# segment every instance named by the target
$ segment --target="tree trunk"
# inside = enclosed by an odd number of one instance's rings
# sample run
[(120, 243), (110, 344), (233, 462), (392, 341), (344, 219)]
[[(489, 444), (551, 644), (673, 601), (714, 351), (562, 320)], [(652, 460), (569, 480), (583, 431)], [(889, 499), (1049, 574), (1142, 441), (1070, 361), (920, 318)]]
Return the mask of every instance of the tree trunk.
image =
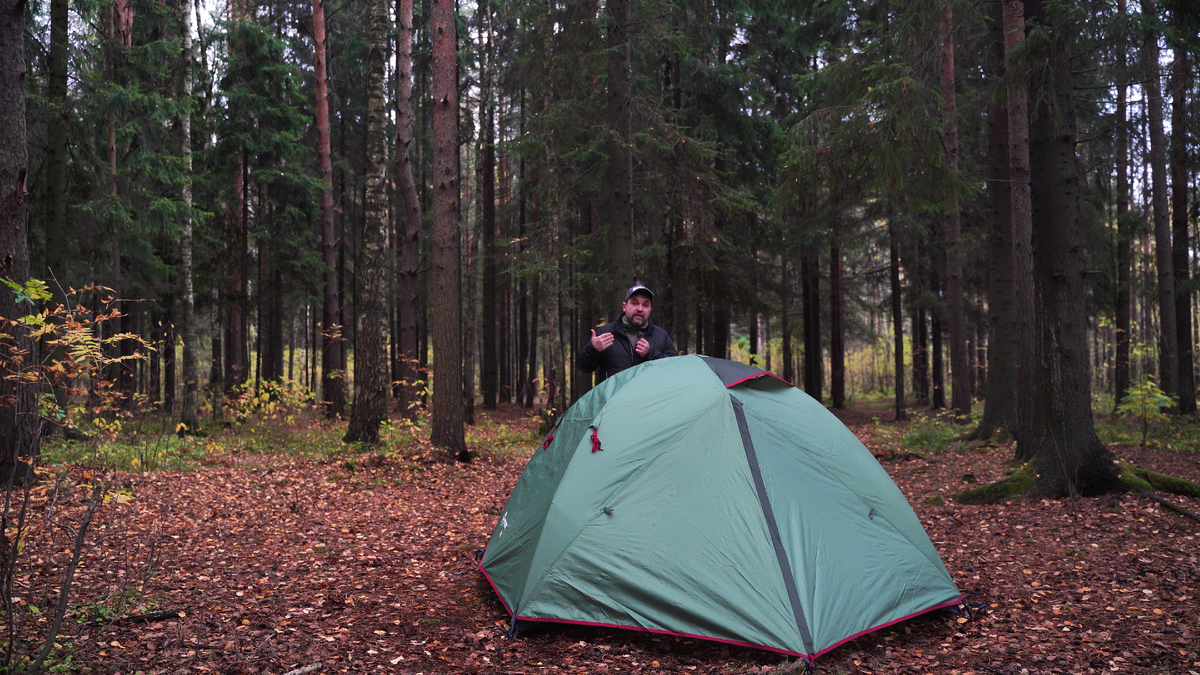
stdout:
[[(1007, 111), (1011, 193), (1012, 201), (1011, 211), (1013, 246), (1013, 288), (1016, 301), (1017, 377), (1016, 387), (1018, 430), (1017, 458), (1025, 461), (1033, 458), (1032, 438), (1034, 419), (1035, 378), (1035, 353), (1036, 345), (1034, 319), (1035, 309), (1032, 196), (1031, 189), (1028, 90), (1022, 82), (1015, 82), (1007, 89), (1008, 105)], [(1012, 58), (1024, 37), (1024, 3), (1020, 0), (1007, 0), (1005, 6), (1005, 58)]]
[(496, 410), (499, 384), (499, 370), (497, 347), (497, 294), (495, 172), (495, 104), (491, 101), (490, 68), (486, 72), (483, 99), (483, 123), (482, 184), (481, 188), (482, 212), (481, 234), (482, 254), (482, 319), (481, 390), (484, 409)]
[[(9, 138), (21, 140), (0, 145), (0, 278), (23, 284), (29, 277), (29, 255), (27, 245), (27, 156), (25, 106), (26, 85), (25, 38), (25, 3), (21, 0), (0, 0), (0, 127)], [(0, 355), (0, 430), (0, 481), (8, 482), (16, 472), (18, 479), (25, 478), (30, 466), (17, 461), (22, 456), (36, 457), (39, 453), (41, 424), (36, 412), (34, 387), (16, 382), (7, 376), (38, 362), (35, 343), (29, 336), (25, 326), (15, 322), (2, 329), (12, 337), (5, 347), (14, 351)], [(15, 294), (5, 287), (0, 294), (0, 316), (11, 321), (29, 312), (19, 306)], [(13, 362), (12, 356), (23, 356), (23, 362)]]
[(528, 331), (527, 356), (525, 362), (527, 370), (523, 374), (523, 381), (521, 390), (523, 394), (522, 408), (530, 409), (534, 406), (535, 398), (538, 388), (538, 363), (537, 358), (538, 348), (538, 322), (540, 303), (540, 286), (541, 274), (536, 274), (530, 284), (529, 322)]
[(210, 379), (209, 384), (212, 406), (213, 419), (217, 421), (224, 421), (224, 394), (225, 390), (224, 379), (224, 354), (222, 340), (223, 331), (221, 317), (222, 300), (220, 295), (219, 280), (212, 289), (213, 309), (210, 323), (211, 343)]
[[(781, 284), (780, 289), (781, 311), (781, 331), (783, 370), (783, 379), (791, 384), (795, 382), (792, 353), (790, 315), (790, 285), (788, 259), (790, 253), (785, 249), (781, 256)], [(699, 348), (699, 335), (697, 335), (697, 347)]]
[(607, 94), (608, 150), (608, 183), (609, 277), (612, 296), (616, 300), (608, 305), (620, 305), (624, 300), (624, 291), (633, 281), (632, 180), (631, 127), (631, 54), (629, 40), (632, 0), (607, 0), (607, 10), (609, 17), (607, 43), (608, 90)]
[[(946, 408), (945, 391), (943, 335), (944, 331), (942, 316), (942, 308), (940, 304), (930, 310), (930, 342), (929, 346), (930, 362), (931, 399), (930, 404), (933, 409), (942, 409)], [(943, 292), (940, 275), (937, 270), (941, 265), (939, 260), (938, 266), (931, 266), (930, 273), (931, 290), (934, 298), (943, 297)]]
[(434, 374), (431, 443), (451, 452), (460, 461), (471, 461), (465, 442), (462, 398), (461, 295), (459, 237), (459, 208), (457, 45), (454, 0), (432, 0), (431, 24), (433, 35), (433, 97), (434, 121), (433, 184), (434, 188), (432, 269)]
[[(181, 150), (184, 178), (181, 198), (183, 209), (180, 239), (180, 331), (183, 344), (182, 357), (182, 395), (180, 417), (181, 431), (198, 431), (199, 397), (199, 334), (196, 321), (193, 276), (193, 222), (191, 213), (193, 180), (192, 173), (191, 107), (192, 87), (192, 15), (190, 3), (186, 0), (181, 1), (182, 29), (183, 88), (181, 93), (186, 102), (180, 117)], [(174, 357), (174, 336), (170, 335), (171, 341), (166, 347)], [(174, 381), (172, 376), (170, 399), (174, 396)]]
[(895, 422), (907, 419), (904, 379), (904, 344), (899, 255), (898, 250), (898, 229), (895, 224), (895, 216), (889, 204), (888, 211), (889, 262), (889, 269), (891, 300), (891, 314), (893, 330), (893, 338), (895, 413)]
[(357, 291), (357, 323), (354, 368), (354, 401), (345, 440), (373, 445), (379, 442), (379, 426), (386, 418), (389, 367), (385, 345), (386, 322), (384, 270), (387, 258), (386, 233), (388, 228), (387, 185), (385, 72), (387, 23), (388, 14), (386, 0), (371, 0), (368, 5), (369, 13), (367, 68), (367, 110), (365, 226), (360, 241), (360, 256), (356, 267)]
[[(1013, 273), (1012, 186), (1010, 175), (1007, 104), (1005, 92), (998, 83), (989, 100), (987, 111), (988, 143), (987, 168), (987, 187), (989, 199), (988, 278), (987, 287), (988, 309), (987, 374), (983, 415), (973, 437), (987, 441), (997, 429), (1010, 440), (1018, 435), (1017, 410), (1017, 393), (1016, 302)], [(1004, 4), (996, 1), (991, 7), (987, 68), (989, 81), (999, 83), (1004, 75)]]
[[(972, 406), (972, 372), (968, 365), (967, 344), (964, 322), (964, 304), (962, 284), (963, 252), (959, 242), (960, 232), (960, 213), (957, 196), (952, 193), (943, 215), (946, 256), (946, 276), (945, 297), (951, 373), (951, 409), (955, 416), (968, 416)], [(958, 156), (957, 109), (955, 85), (955, 64), (952, 13), (950, 3), (943, 1), (941, 29), (941, 73), (940, 82), (943, 101), (943, 141), (948, 169), (953, 173), (958, 171)]]
[(225, 341), (226, 354), (225, 363), (226, 370), (225, 379), (226, 391), (231, 391), (244, 383), (246, 376), (245, 331), (245, 306), (247, 243), (244, 168), (244, 157), (239, 152), (234, 165), (234, 189), (235, 201), (230, 213), (233, 233), (232, 256), (229, 262), (231, 279), (227, 299), (227, 329)]
[[(1165, 393), (1176, 397), (1179, 393), (1179, 350), (1175, 295), (1175, 276), (1173, 268), (1171, 230), (1168, 207), (1169, 198), (1166, 169), (1166, 143), (1163, 125), (1163, 105), (1159, 69), (1158, 34), (1147, 28), (1142, 51), (1150, 142), (1149, 160), (1151, 168), (1152, 207), (1159, 317), (1159, 374), (1160, 386)], [(1156, 13), (1154, 0), (1142, 0), (1142, 13), (1148, 17)]]
[(1172, 91), (1172, 151), (1171, 156), (1173, 267), (1175, 282), (1175, 300), (1179, 372), (1178, 406), (1181, 414), (1193, 414), (1197, 409), (1193, 351), (1190, 270), (1189, 254), (1188, 207), (1189, 169), (1187, 147), (1187, 126), (1188, 122), (1187, 99), (1191, 78), (1187, 63), (1187, 52), (1177, 46), (1173, 66)]
[(845, 408), (845, 377), (844, 330), (842, 313), (843, 295), (843, 263), (839, 245), (835, 237), (830, 247), (830, 353), (831, 375), (831, 401), (833, 409)]
[(334, 220), (333, 177), (328, 95), (327, 38), (325, 23), (324, 0), (312, 0), (313, 20), (315, 88), (316, 96), (315, 107), (318, 165), (318, 176), (321, 183), (321, 233), (323, 270), (321, 341), (322, 366), (321, 401), (327, 417), (336, 418), (344, 415), (345, 395), (345, 379), (342, 367), (342, 352), (344, 346), (340, 316), (337, 265), (337, 251), (340, 243), (337, 239)]
[[(1116, 211), (1117, 225), (1116, 248), (1117, 279), (1115, 316), (1114, 407), (1126, 396), (1131, 383), (1130, 374), (1132, 279), (1132, 244), (1136, 225), (1129, 213), (1130, 197), (1129, 170), (1129, 138), (1127, 116), (1127, 83), (1121, 82), (1117, 88), (1115, 161), (1116, 165)], [(1118, 68), (1123, 72), (1126, 66), (1126, 45), (1125, 32), (1121, 31), (1118, 36)], [(1123, 16), (1126, 12), (1126, 0), (1118, 0), (1118, 11)]]
[(419, 241), (422, 224), (422, 212), (412, 165), (411, 143), (413, 75), (412, 68), (413, 34), (413, 0), (397, 0), (398, 51), (397, 56), (397, 112), (396, 157), (397, 187), (403, 202), (404, 218), (399, 256), (397, 292), (399, 323), (398, 347), (400, 366), (399, 378), (401, 383), (397, 406), (403, 419), (413, 419), (415, 415), (415, 383), (419, 376), (416, 366), (418, 359), (418, 323), (419, 305), (418, 280)]
[(1030, 126), (1030, 159), (1034, 229), (1037, 353), (1035, 383), (1034, 427), (1030, 443), (1038, 464), (1037, 492), (1046, 498), (1104, 493), (1119, 486), (1111, 455), (1096, 436), (1092, 412), (1086, 332), (1085, 277), (1088, 268), (1086, 231), (1079, 210), (1081, 168), (1076, 153), (1072, 58), (1071, 27), (1053, 22), (1041, 0), (1033, 0), (1027, 4), (1030, 22), (1040, 25), (1053, 38), (1035, 47), (1033, 56), (1048, 65), (1043, 73), (1031, 80), (1039, 102)]
[(916, 300), (912, 309), (912, 372), (914, 396), (918, 405), (928, 406), (931, 400), (930, 395), (928, 332), (928, 317), (926, 309), (918, 304), (921, 300)]
[(68, 89), (68, 40), (69, 0), (50, 0), (50, 38), (47, 89), (48, 102), (50, 107), (46, 132), (46, 169), (45, 188), (48, 193), (48, 215), (45, 234), (45, 258), (48, 275), (57, 278), (57, 283), (50, 283), (50, 289), (57, 303), (65, 305), (66, 299), (62, 291), (70, 282), (66, 274), (68, 219), (69, 162), (68, 133), (67, 129), (70, 106), (67, 99)]
[(801, 249), (801, 280), (804, 326), (803, 330), (804, 352), (804, 391), (818, 401), (822, 401), (823, 362), (820, 339), (820, 324), (819, 261), (816, 247), (811, 243), (803, 243)]

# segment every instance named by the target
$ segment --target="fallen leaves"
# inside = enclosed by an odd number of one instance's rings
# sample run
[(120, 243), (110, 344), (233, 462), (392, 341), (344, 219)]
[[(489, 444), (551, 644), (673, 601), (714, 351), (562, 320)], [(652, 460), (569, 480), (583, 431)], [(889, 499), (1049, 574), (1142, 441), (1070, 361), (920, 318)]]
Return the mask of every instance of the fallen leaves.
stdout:
[[(409, 457), (355, 464), (233, 455), (200, 471), (106, 476), (109, 483), (126, 485), (130, 499), (105, 503), (77, 578), (73, 612), (63, 632), (61, 654), (118, 672), (284, 672), (320, 661), (326, 672), (477, 673), (710, 673), (791, 672), (780, 655), (708, 642), (585, 627), (543, 626), (512, 642), (505, 637), (508, 615), (474, 565), (473, 551), (483, 547), (528, 456), (484, 453), (472, 465), (434, 463), (423, 445)], [(894, 452), (895, 426), (855, 426), (905, 493), (967, 600), (987, 605), (975, 618), (931, 615), (859, 637), (820, 658), (822, 672), (869, 673), (919, 672), (968, 674), (1038, 672), (1200, 672), (1196, 588), (1200, 573), (1196, 524), (1131, 496), (984, 506), (927, 505), (927, 497), (952, 494), (968, 472), (983, 483), (1007, 475), (1008, 447), (927, 457)], [(41, 526), (34, 531), (15, 581), (19, 635), (30, 640), (44, 631), (68, 552), (66, 536)], [(121, 616), (178, 608), (177, 615), (149, 622), (119, 623)], [(512, 409), (503, 412), (506, 429), (537, 423)], [(1194, 460), (1176, 467), (1177, 475), (1200, 479)], [(63, 503), (55, 517), (64, 521), (83, 505)], [(1163, 452), (1147, 459), (1170, 463), (1179, 453)]]

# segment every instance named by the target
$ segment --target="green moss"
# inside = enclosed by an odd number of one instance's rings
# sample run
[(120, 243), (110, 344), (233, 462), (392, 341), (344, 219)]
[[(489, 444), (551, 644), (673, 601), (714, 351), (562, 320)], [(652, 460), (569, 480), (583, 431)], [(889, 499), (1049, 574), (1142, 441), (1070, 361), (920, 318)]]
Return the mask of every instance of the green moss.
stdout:
[(1131, 492), (1137, 493), (1150, 490), (1193, 497), (1200, 497), (1200, 484), (1190, 481), (1162, 474), (1140, 467), (1135, 466), (1123, 460), (1120, 463), (1121, 469), (1120, 478), (1123, 485)]
[(987, 504), (996, 503), (1014, 497), (1021, 497), (1033, 493), (1036, 486), (1036, 476), (1035, 461), (1029, 461), (1022, 468), (1006, 479), (963, 491), (954, 496), (955, 501), (964, 504)]
[(934, 495), (934, 496), (927, 498), (924, 503), (931, 506), (944, 506), (944, 500), (942, 496), (938, 495)]

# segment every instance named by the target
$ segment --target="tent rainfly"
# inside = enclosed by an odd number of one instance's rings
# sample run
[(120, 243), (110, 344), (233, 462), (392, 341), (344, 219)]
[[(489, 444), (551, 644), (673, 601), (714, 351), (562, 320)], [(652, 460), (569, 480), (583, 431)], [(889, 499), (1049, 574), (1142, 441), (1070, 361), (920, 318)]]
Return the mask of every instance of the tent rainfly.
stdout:
[(651, 361), (607, 379), (568, 410), (526, 466), (487, 545), (479, 566), (512, 616), (513, 634), (526, 622), (544, 621), (615, 627), (706, 639), (772, 650), (813, 660), (846, 641), (930, 610), (957, 605), (961, 595), (906, 498), (862, 443), (816, 400), (769, 373), (737, 362), (692, 355)]

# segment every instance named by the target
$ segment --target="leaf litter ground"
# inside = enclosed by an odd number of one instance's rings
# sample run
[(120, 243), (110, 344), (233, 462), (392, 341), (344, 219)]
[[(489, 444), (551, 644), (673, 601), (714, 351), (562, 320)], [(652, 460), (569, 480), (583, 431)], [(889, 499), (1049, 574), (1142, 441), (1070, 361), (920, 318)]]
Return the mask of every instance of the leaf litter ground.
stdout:
[[(422, 441), (395, 456), (361, 456), (355, 461), (304, 460), (275, 455), (229, 453), (194, 471), (104, 475), (126, 489), (100, 509), (72, 590), (73, 609), (61, 633), (55, 662), (97, 673), (283, 673), (320, 663), (306, 672), (467, 673), (801, 673), (800, 665), (773, 653), (693, 640), (586, 627), (540, 627), (511, 642), (502, 634), (508, 616), (475, 565), (474, 551), (483, 547), (536, 441), (519, 453), (483, 452), (470, 466), (444, 462)], [(966, 485), (999, 479), (1012, 472), (1012, 447), (1002, 444), (922, 456), (898, 450), (905, 425), (869, 423), (869, 416), (844, 416), (908, 497), (967, 601), (986, 605), (973, 619), (934, 613), (860, 637), (819, 659), (820, 673), (1200, 673), (1200, 604), (1199, 524), (1132, 495), (974, 507), (955, 504), (949, 496)], [(17, 635), (32, 640), (45, 633), (70, 551), (71, 536), (63, 527), (34, 527), (15, 579)], [(1200, 453), (1123, 447), (1116, 451), (1152, 469), (1200, 481)], [(84, 507), (81, 488), (41, 503), (35, 521), (76, 523)], [(493, 414), (491, 430), (523, 426), (531, 438), (537, 421), (509, 407)], [(1186, 508), (1200, 510), (1198, 500), (1172, 498)], [(144, 620), (153, 611), (175, 616)]]

